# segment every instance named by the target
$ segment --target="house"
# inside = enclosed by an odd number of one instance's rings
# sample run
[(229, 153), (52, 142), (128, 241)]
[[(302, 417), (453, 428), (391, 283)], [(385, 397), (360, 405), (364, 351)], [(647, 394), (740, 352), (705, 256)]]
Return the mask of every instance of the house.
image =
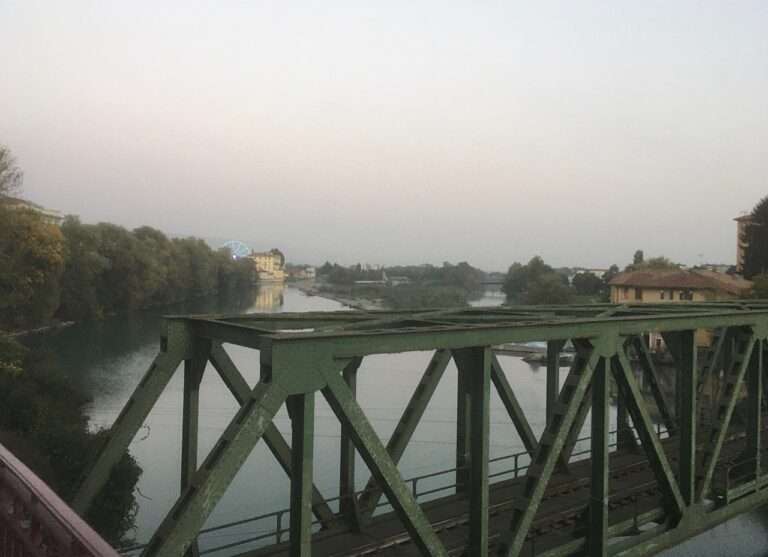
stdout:
[(253, 263), (258, 276), (258, 282), (284, 282), (286, 278), (286, 273), (284, 269), (285, 263), (285, 258), (281, 251), (277, 249), (273, 249), (267, 252), (252, 252), (248, 257)]
[[(656, 304), (674, 302), (706, 302), (739, 298), (751, 291), (752, 283), (736, 275), (731, 275), (703, 269), (644, 269), (620, 273), (609, 282), (611, 303), (641, 303)], [(696, 334), (696, 345), (707, 346), (711, 343), (711, 335), (709, 331), (699, 330)], [(659, 350), (664, 346), (660, 334), (651, 334), (650, 345), (653, 350)]]
[(704, 302), (737, 298), (749, 292), (753, 283), (737, 276), (701, 269), (645, 269), (620, 273), (610, 281), (611, 299), (612, 303), (659, 303), (681, 301), (697, 301)]
[(43, 221), (56, 226), (60, 226), (65, 217), (58, 211), (46, 208), (42, 206), (24, 199), (7, 196), (0, 196), (0, 204), (9, 209), (16, 210), (28, 210), (33, 212), (40, 216)]

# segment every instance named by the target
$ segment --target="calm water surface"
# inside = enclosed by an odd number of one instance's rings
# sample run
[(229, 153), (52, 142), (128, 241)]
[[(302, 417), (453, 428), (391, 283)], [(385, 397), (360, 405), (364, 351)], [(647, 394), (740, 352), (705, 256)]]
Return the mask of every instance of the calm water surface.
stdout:
[[(158, 350), (161, 312), (141, 312), (108, 319), (97, 323), (84, 323), (31, 341), (54, 357), (63, 373), (93, 397), (88, 411), (93, 427), (110, 427)], [(139, 486), (136, 541), (146, 541), (179, 495), (182, 373), (176, 374), (129, 448), (144, 470)], [(429, 352), (366, 357), (358, 375), (358, 397), (374, 427), (386, 442), (429, 360)], [(399, 466), (405, 478), (452, 467), (455, 460), (455, 427), (456, 370), (450, 364)], [(260, 444), (244, 465), (209, 520), (210, 526), (286, 508), (290, 483), (265, 446)], [(754, 513), (732, 521), (669, 552), (667, 556), (722, 555), (753, 556), (768, 554), (768, 517), (763, 513)], [(348, 309), (333, 300), (308, 296), (293, 287), (269, 286), (245, 301), (199, 300), (163, 313), (332, 311)], [(200, 407), (200, 462), (204, 458), (237, 410), (234, 399), (209, 365), (202, 382)], [(322, 397), (318, 396), (316, 412), (315, 483), (328, 498), (338, 492), (339, 425)], [(500, 356), (501, 362), (537, 436), (544, 427), (545, 368), (529, 366), (516, 357)], [(498, 398), (492, 393), (490, 452), (492, 458), (524, 450)], [(202, 548), (244, 539), (272, 529), (275, 522), (260, 522), (203, 537)], [(245, 377), (253, 385), (259, 376), (259, 358), (256, 351), (230, 346), (225, 346)], [(504, 296), (497, 290), (490, 290), (471, 304), (478, 306), (501, 305)], [(277, 415), (275, 422), (286, 438), (290, 438), (290, 426), (285, 410)], [(368, 477), (362, 461), (358, 462), (358, 484), (361, 489)]]

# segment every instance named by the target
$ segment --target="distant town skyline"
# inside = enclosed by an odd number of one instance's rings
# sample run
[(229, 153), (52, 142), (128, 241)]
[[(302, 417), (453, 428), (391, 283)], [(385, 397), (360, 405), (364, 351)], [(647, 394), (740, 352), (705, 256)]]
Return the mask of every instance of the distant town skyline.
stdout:
[(735, 219), (768, 193), (768, 108), (768, 3), (751, 1), (728, 4), (714, 1), (579, 3), (360, 2), (219, 4), (195, 3), (47, 2), (31, 0), (0, 3), (0, 48), (4, 54), (0, 104), (0, 142), (11, 148), (26, 175), (24, 197), (90, 222), (107, 221), (130, 227), (149, 225), (171, 234), (244, 240), (258, 248), (280, 247), (291, 261), (394, 264), (467, 260), (481, 269), (500, 270), (538, 254), (554, 266), (627, 264), (636, 249), (691, 265), (706, 262), (735, 263)]

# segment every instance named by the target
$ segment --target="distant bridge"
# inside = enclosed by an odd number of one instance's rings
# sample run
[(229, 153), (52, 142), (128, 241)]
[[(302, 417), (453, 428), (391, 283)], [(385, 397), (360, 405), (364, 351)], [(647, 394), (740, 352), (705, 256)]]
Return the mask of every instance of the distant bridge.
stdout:
[[(649, 555), (768, 502), (765, 448), (764, 357), (768, 335), (768, 302), (618, 306), (608, 304), (415, 312), (350, 312), (169, 318), (161, 350), (113, 426), (108, 440), (73, 504), (82, 513), (105, 482), (180, 364), (184, 362), (182, 493), (149, 542), (133, 549), (147, 556), (198, 555), (197, 541), (218, 528), (203, 526), (242, 464), (260, 440), (266, 443), (292, 481), (287, 509), (257, 517), (242, 517), (245, 522), (274, 521), (274, 529), (261, 536), (264, 548), (238, 552), (241, 541), (205, 551), (254, 556), (468, 555), (472, 557), (534, 555)], [(361, 361), (369, 355), (426, 350), (435, 352), (387, 444), (382, 441), (356, 399), (356, 378)], [(457, 364), (456, 463), (449, 469), (406, 480), (397, 469), (400, 460), (451, 358)], [(546, 429), (536, 437), (516, 396), (514, 378), (506, 374), (491, 348), (502, 343), (547, 341)], [(200, 381), (209, 361), (241, 407), (202, 465), (197, 463), (198, 402)], [(328, 499), (313, 482), (314, 404), (317, 392), (325, 398), (342, 426), (338, 496)], [(499, 459), (489, 459), (490, 389), (496, 389), (526, 452)], [(649, 332), (662, 334), (674, 360), (674, 400), (667, 400), (646, 338)], [(261, 381), (250, 387), (223, 348), (225, 342), (261, 351)], [(286, 403), (292, 424), (290, 448), (271, 420)], [(355, 493), (355, 453), (361, 456), (373, 474), (363, 492)], [(722, 387), (710, 406), (703, 405), (700, 386), (707, 377), (722, 377)], [(577, 354), (560, 389), (559, 355), (569, 339)], [(699, 360), (694, 338), (697, 329), (714, 330), (713, 342)], [(591, 411), (589, 450), (575, 451), (578, 436)], [(616, 383), (617, 418), (614, 426), (609, 415), (611, 380)], [(450, 476), (453, 481), (432, 492), (429, 478)], [(652, 423), (651, 411), (660, 416), (662, 424)], [(647, 401), (637, 376), (651, 393)]]

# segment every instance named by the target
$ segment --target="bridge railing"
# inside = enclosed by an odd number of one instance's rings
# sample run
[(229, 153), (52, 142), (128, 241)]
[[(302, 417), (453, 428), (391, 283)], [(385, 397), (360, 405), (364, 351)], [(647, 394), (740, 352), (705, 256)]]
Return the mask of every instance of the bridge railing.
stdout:
[[(287, 540), (290, 532), (288, 521), (290, 507), (206, 528), (201, 530), (198, 540), (203, 547), (198, 554), (203, 555), (215, 553), (252, 544), (256, 546), (263, 542), (280, 543)], [(430, 487), (425, 490), (419, 490), (419, 483), (429, 480), (454, 479), (456, 474), (461, 468), (453, 467), (426, 474), (404, 478), (405, 483), (410, 486), (413, 497), (420, 502), (429, 501), (439, 494), (455, 490), (457, 486), (455, 481), (442, 482), (436, 487)], [(489, 473), (489, 480), (516, 479), (524, 475), (530, 466), (530, 455), (525, 451), (489, 458), (489, 463), (495, 468), (511, 461), (511, 465)], [(250, 534), (241, 533), (238, 541), (206, 547), (210, 543), (206, 538), (211, 534), (225, 532), (248, 524), (255, 525), (263, 522), (264, 526), (261, 531), (254, 531)], [(119, 551), (124, 555), (134, 555), (147, 547), (146, 542), (125, 547)], [(589, 457), (590, 448), (573, 451), (569, 462), (574, 462)], [(660, 439), (669, 438), (669, 432), (660, 422), (656, 427), (656, 434)], [(382, 501), (377, 504), (375, 514), (392, 509), (388, 501)], [(337, 510), (342, 497), (337, 496), (325, 501)], [(590, 435), (577, 438), (576, 448), (591, 440)], [(610, 431), (612, 441), (608, 444), (610, 448), (616, 448), (617, 444), (616, 435), (617, 431)], [(316, 518), (312, 524), (316, 531), (321, 529), (323, 523)], [(359, 499), (367, 490), (359, 490), (354, 493), (354, 498)], [(637, 431), (630, 427), (635, 436)]]
[(105, 541), (36, 475), (6, 448), (0, 444), (0, 554), (4, 556), (23, 557), (42, 557), (57, 556), (80, 557), (117, 557), (118, 553)]

